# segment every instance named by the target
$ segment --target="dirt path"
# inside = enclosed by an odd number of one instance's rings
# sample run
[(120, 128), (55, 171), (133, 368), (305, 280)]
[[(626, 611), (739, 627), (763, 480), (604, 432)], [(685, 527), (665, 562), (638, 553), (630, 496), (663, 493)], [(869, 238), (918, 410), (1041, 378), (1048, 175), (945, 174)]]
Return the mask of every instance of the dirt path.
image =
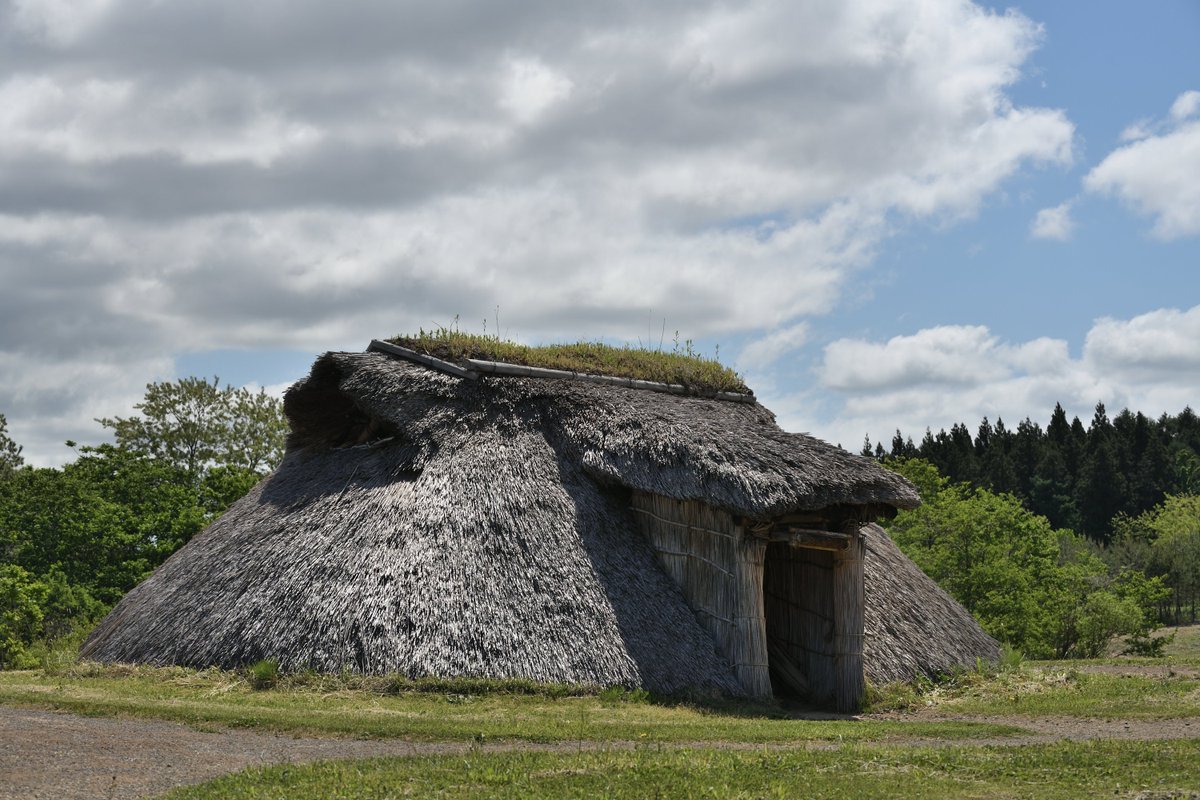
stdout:
[[(413, 743), (396, 740), (349, 740), (300, 737), (219, 728), (207, 733), (178, 723), (135, 719), (89, 718), (61, 712), (0, 706), (0, 800), (27, 798), (66, 800), (73, 798), (140, 798), (153, 796), (174, 787), (197, 782), (256, 765), (392, 755), (444, 754), (469, 751), (473, 747), (462, 743)], [(977, 720), (1019, 726), (1032, 732), (1026, 736), (985, 740), (938, 740), (892, 739), (886, 743), (937, 746), (969, 744), (1012, 745), (1038, 744), (1062, 739), (1081, 740), (1104, 738), (1139, 739), (1193, 738), (1200, 735), (1200, 719), (1119, 722), (1058, 718), (1033, 720), (1013, 717)], [(483, 746), (484, 751), (523, 749), (575, 751), (581, 745), (573, 742), (556, 745), (496, 744)], [(763, 745), (704, 742), (689, 746), (761, 749)], [(634, 743), (584, 742), (585, 749), (634, 747)], [(819, 742), (800, 745), (815, 748), (834, 746)], [(926, 719), (964, 719), (960, 717), (920, 716)], [(884, 715), (875, 718), (914, 718)]]

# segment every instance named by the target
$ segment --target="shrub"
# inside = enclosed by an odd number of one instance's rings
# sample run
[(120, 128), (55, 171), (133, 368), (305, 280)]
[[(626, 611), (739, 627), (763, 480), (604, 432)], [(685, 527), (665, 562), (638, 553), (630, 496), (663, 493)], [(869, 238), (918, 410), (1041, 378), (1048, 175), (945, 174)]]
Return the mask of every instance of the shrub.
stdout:
[(256, 662), (247, 669), (247, 680), (253, 689), (262, 690), (273, 688), (279, 682), (280, 670), (278, 662), (273, 659), (265, 659)]
[(41, 634), (44, 615), (41, 605), (44, 594), (44, 586), (35, 580), (25, 569), (13, 564), (0, 565), (0, 669), (20, 669), (37, 665), (27, 651), (28, 646)]

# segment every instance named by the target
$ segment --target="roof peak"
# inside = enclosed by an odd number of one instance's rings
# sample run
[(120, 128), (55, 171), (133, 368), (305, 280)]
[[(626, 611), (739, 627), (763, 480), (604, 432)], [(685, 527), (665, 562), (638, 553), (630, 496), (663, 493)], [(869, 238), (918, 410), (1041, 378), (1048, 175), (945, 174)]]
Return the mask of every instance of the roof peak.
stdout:
[(464, 379), (474, 380), (481, 374), (568, 380), (728, 401), (753, 403), (757, 400), (737, 374), (715, 360), (704, 357), (693, 351), (688, 341), (686, 351), (669, 353), (629, 347), (618, 348), (598, 342), (580, 342), (573, 345), (550, 345), (534, 347), (503, 341), (496, 337), (478, 336), (444, 330), (411, 338), (398, 336), (388, 340), (372, 340), (366, 351), (385, 353)]

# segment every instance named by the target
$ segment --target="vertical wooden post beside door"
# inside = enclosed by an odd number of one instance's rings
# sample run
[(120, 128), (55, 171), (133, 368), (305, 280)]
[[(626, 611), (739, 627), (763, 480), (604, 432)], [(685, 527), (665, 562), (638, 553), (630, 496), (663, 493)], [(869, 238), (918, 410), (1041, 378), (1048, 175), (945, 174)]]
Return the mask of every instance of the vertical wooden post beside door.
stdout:
[(865, 682), (863, 662), (864, 616), (864, 586), (863, 539), (857, 522), (848, 523), (843, 531), (849, 535), (848, 547), (836, 553), (833, 571), (836, 709), (842, 713), (854, 713), (861, 710), (865, 693)]

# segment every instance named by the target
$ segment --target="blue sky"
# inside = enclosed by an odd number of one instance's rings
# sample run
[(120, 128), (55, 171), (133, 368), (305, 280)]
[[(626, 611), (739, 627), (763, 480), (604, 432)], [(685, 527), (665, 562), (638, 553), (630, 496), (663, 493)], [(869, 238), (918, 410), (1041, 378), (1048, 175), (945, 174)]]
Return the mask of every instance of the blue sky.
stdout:
[(0, 0), (0, 281), (0, 409), (31, 463), (56, 464), (74, 456), (61, 442), (102, 440), (93, 418), (128, 413), (147, 382), (197, 374), (282, 390), (324, 349), (362, 349), (370, 338), (459, 320), (467, 330), (495, 329), (528, 342), (595, 337), (618, 343), (676, 331), (738, 367), (787, 429), (805, 430), (846, 445), (996, 416), (1044, 422), (1056, 401), (1086, 419), (1097, 400), (1157, 414), (1200, 403), (1200, 4), (1178, 0), (1137, 4), (1068, 0), (1009, 6), (942, 0), (616, 4), (526, 2), (500, 13), (487, 3), (348, 3), (335, 14), (322, 2), (244, 5), (227, 0), (154, 4), (125, 0)]

